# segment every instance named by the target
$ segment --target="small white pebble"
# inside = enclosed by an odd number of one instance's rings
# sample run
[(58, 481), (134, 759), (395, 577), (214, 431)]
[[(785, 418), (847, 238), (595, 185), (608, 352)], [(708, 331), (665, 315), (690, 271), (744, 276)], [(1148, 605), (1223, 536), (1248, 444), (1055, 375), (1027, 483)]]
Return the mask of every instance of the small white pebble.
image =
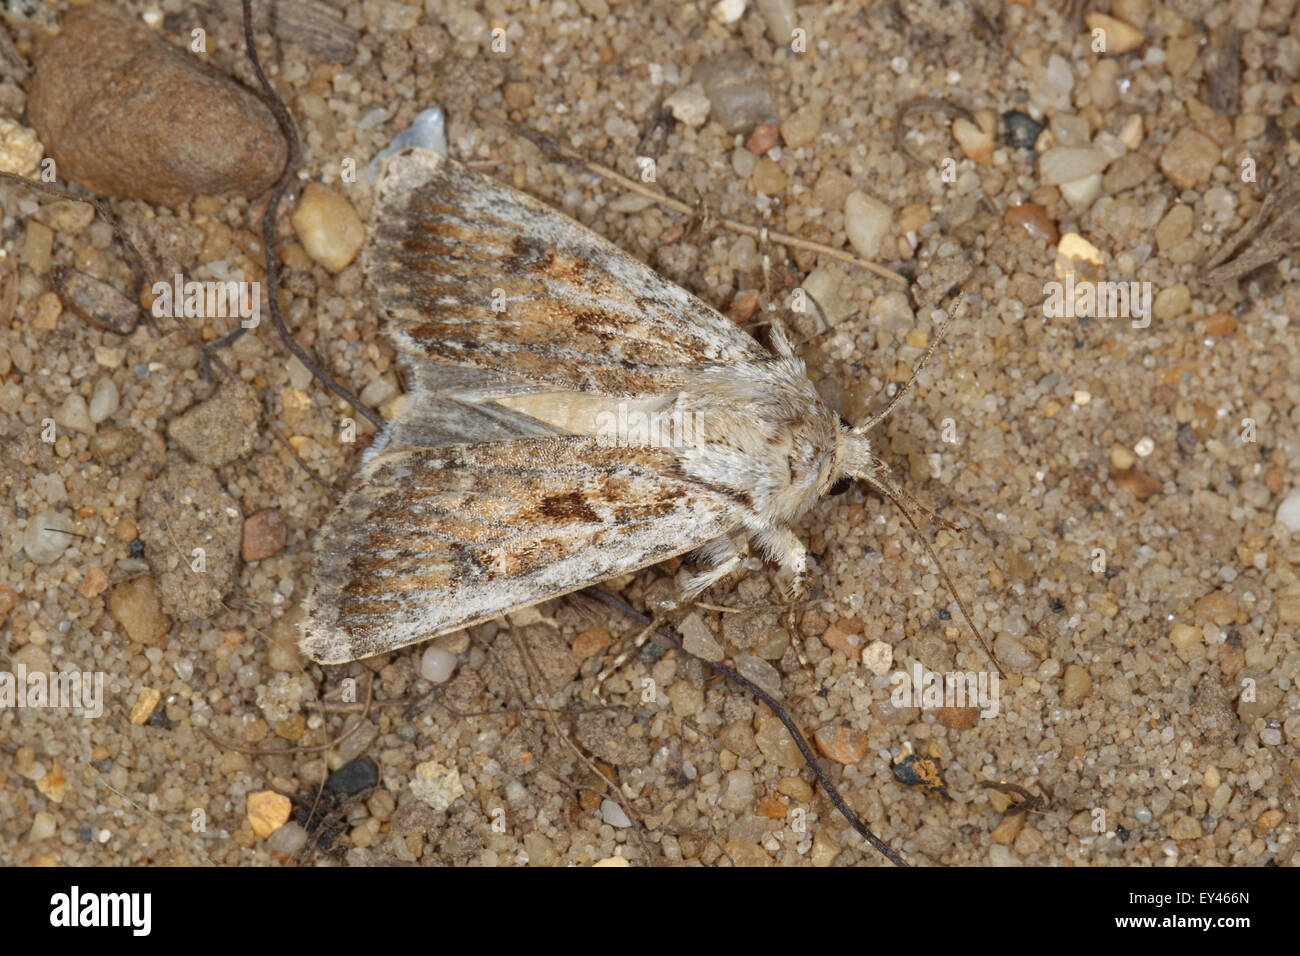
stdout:
[(1300, 485), (1289, 492), (1278, 507), (1275, 518), (1276, 523), (1282, 528), (1292, 533), (1300, 532)]
[(103, 422), (115, 413), (119, 407), (120, 397), (118, 389), (111, 377), (106, 375), (100, 377), (95, 385), (89, 405), (89, 419), (96, 424)]
[(1076, 405), (1085, 406), (1089, 404), (1092, 397), (1089, 391), (1085, 390), (1076, 390), (1073, 394), (1073, 401)]
[(420, 670), (421, 677), (435, 684), (445, 683), (452, 675), (457, 665), (457, 657), (448, 651), (431, 643), (424, 651), (421, 659)]
[(1138, 441), (1134, 447), (1135, 453), (1140, 457), (1148, 457), (1153, 453), (1155, 446), (1154, 440), (1149, 437), (1143, 437)]
[(885, 641), (877, 640), (862, 650), (862, 664), (875, 675), (882, 676), (888, 672), (893, 663), (894, 653), (893, 647)]
[(74, 536), (65, 532), (72, 532), (75, 524), (68, 516), (58, 512), (49, 510), (38, 513), (29, 520), (23, 534), (23, 547), (29, 561), (35, 564), (44, 565), (51, 564), (59, 559), (72, 541)]
[(715, 19), (724, 24), (728, 24), (738, 21), (743, 15), (747, 5), (747, 0), (721, 0), (713, 7), (713, 14)]
[(600, 814), (603, 821), (613, 827), (618, 828), (625, 828), (631, 826), (631, 821), (620, 805), (611, 799), (607, 798), (602, 801), (600, 808)]

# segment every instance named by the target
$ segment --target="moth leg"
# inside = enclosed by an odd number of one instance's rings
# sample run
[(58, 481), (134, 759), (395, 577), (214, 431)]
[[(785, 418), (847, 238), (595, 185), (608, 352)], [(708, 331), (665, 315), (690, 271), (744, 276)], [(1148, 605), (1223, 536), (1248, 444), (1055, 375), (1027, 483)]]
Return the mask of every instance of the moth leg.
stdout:
[(808, 569), (808, 553), (801, 541), (789, 527), (783, 526), (753, 528), (750, 533), (754, 541), (771, 560), (778, 563), (788, 580), (786, 588), (789, 597), (796, 597), (802, 594), (805, 587)]
[(808, 568), (808, 557), (806, 548), (790, 528), (781, 526), (753, 529), (750, 534), (771, 560), (778, 562), (780, 566), (779, 578), (787, 578), (786, 595), (790, 603), (787, 609), (786, 628), (799, 663), (806, 674), (812, 679), (813, 671), (804, 649), (801, 630), (797, 625), (795, 600), (804, 593)]
[(688, 600), (694, 598), (739, 568), (744, 557), (733, 536), (728, 534), (719, 536), (707, 542), (695, 552), (701, 564), (707, 565), (707, 569), (691, 577), (682, 588), (682, 598)]

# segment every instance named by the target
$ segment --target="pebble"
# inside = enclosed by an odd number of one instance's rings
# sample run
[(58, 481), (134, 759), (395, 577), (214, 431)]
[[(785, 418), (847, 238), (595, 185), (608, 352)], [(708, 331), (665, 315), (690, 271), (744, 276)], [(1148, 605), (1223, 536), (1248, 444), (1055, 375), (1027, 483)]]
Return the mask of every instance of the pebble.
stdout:
[(862, 663), (870, 671), (878, 676), (882, 676), (888, 672), (892, 666), (894, 657), (894, 648), (886, 642), (881, 640), (876, 640), (862, 650)]
[(1111, 446), (1109, 453), (1110, 462), (1115, 469), (1120, 470), (1126, 470), (1132, 468), (1136, 463), (1136, 456), (1131, 450), (1124, 446), (1117, 443)]
[(53, 292), (44, 292), (37, 299), (37, 312), (32, 322), (34, 328), (46, 331), (54, 330), (57, 326), (57, 320), (63, 309), (57, 294)]
[(37, 565), (49, 565), (60, 559), (69, 546), (75, 539), (73, 535), (63, 533), (75, 530), (75, 524), (67, 515), (51, 510), (40, 512), (29, 519), (23, 534), (23, 547), (27, 560)]
[(812, 144), (820, 133), (824, 118), (824, 111), (820, 104), (810, 102), (797, 109), (782, 122), (780, 129), (781, 137), (790, 148), (797, 149)]
[(63, 772), (60, 762), (54, 758), (50, 771), (36, 781), (37, 790), (54, 803), (62, 803), (68, 788), (67, 780)]
[(747, 6), (747, 0), (718, 0), (712, 10), (714, 19), (723, 24), (730, 24), (739, 20), (743, 15)]
[(755, 802), (755, 793), (753, 777), (751, 771), (738, 769), (727, 773), (722, 785), (722, 791), (718, 801), (719, 805), (724, 809), (734, 812), (748, 811)]
[(626, 828), (631, 826), (632, 822), (620, 804), (610, 798), (604, 798), (600, 805), (599, 811), (601, 819), (606, 823), (615, 828)]
[(1300, 485), (1290, 491), (1280, 504), (1275, 515), (1275, 522), (1282, 529), (1293, 534), (1300, 531)]
[(1040, 240), (1049, 246), (1055, 245), (1059, 239), (1058, 230), (1043, 207), (1035, 203), (1029, 202), (1018, 204), (1010, 208), (1004, 215), (1004, 222), (1014, 229), (1018, 227), (1031, 237)]
[(132, 457), (141, 446), (143, 441), (141, 435), (135, 431), (114, 425), (108, 425), (98, 429), (90, 441), (90, 452), (98, 461), (110, 467), (116, 467)]
[(242, 531), (241, 555), (244, 562), (251, 562), (261, 560), (279, 553), (285, 546), (287, 535), (287, 527), (279, 509), (265, 509), (250, 516), (245, 520)]
[(761, 156), (778, 143), (780, 139), (780, 131), (776, 124), (770, 123), (763, 123), (755, 127), (745, 142), (744, 148), (757, 156)]
[(979, 164), (987, 166), (992, 165), (995, 142), (994, 135), (996, 128), (995, 116), (990, 111), (982, 110), (976, 114), (977, 124), (962, 117), (957, 118), (952, 124), (952, 134), (968, 158)]
[(0, 118), (0, 170), (29, 178), (36, 172), (45, 153), (45, 150), (35, 131), (6, 118)]
[(53, 417), (57, 424), (63, 428), (92, 435), (95, 430), (85, 399), (78, 392), (72, 392), (54, 413)]
[(712, 632), (698, 612), (692, 612), (683, 620), (678, 629), (683, 639), (683, 647), (686, 652), (707, 661), (721, 661), (725, 655), (723, 648), (714, 637)]
[(766, 760), (780, 767), (788, 769), (798, 769), (804, 766), (803, 756), (785, 726), (771, 712), (764, 712), (759, 719), (759, 725), (754, 735), (754, 742)]
[(770, 37), (776, 44), (790, 44), (797, 23), (795, 0), (757, 0), (756, 7), (767, 25)]
[(34, 842), (53, 837), (57, 832), (57, 822), (55, 816), (49, 812), (41, 811), (34, 815), (32, 825), (28, 832), (28, 840)]
[(603, 858), (597, 861), (592, 864), (593, 868), (598, 867), (629, 868), (631, 864), (626, 858), (616, 855), (611, 857)]
[(1137, 187), (1146, 181), (1155, 170), (1155, 165), (1151, 159), (1141, 153), (1130, 152), (1112, 162), (1103, 177), (1102, 186), (1106, 193), (1112, 195)]
[[(195, 464), (172, 463), (146, 486), (139, 503), (139, 534), (157, 581), (159, 598), (166, 613), (182, 621), (206, 617), (223, 606), (223, 599), (235, 585), (242, 535), (243, 516), (236, 501), (227, 493), (211, 468)], [(195, 549), (202, 549), (202, 570), (194, 570)]]
[(57, 164), (59, 180), (69, 179), (103, 195), (143, 199), (154, 204), (177, 205), (196, 194), (257, 196), (271, 187), (284, 166), (288, 148), (268, 107), (253, 92), (185, 50), (171, 45), (146, 26), (119, 12), (100, 5), (73, 7), (63, 18), (61, 31), (36, 46), (26, 115)]
[(1146, 42), (1141, 31), (1123, 21), (1102, 13), (1090, 11), (1084, 15), (1084, 21), (1090, 31), (1104, 30), (1105, 49), (1100, 52), (1110, 55), (1119, 55), (1131, 52)]
[(437, 812), (444, 812), (458, 799), (465, 794), (458, 769), (447, 767), (436, 761), (426, 761), (415, 767), (415, 774), (410, 783), (412, 794)]
[(1187, 312), (1191, 304), (1190, 290), (1185, 283), (1178, 283), (1160, 291), (1157, 295), (1152, 305), (1152, 315), (1156, 320), (1165, 321), (1176, 319)]
[(420, 666), (420, 676), (431, 683), (436, 684), (442, 684), (449, 680), (455, 670), (457, 663), (457, 656), (431, 642), (425, 649), (421, 657)]
[(1044, 126), (1028, 114), (1017, 110), (1011, 110), (1002, 114), (1005, 130), (1005, 142), (1013, 148), (1022, 149), (1033, 149)]
[(129, 722), (134, 725), (143, 725), (148, 722), (161, 699), (161, 693), (154, 688), (144, 687), (139, 693), (129, 715)]
[(1070, 95), (1074, 85), (1074, 75), (1068, 60), (1058, 54), (1053, 54), (1049, 57), (1046, 69), (1038, 69), (1033, 75), (1030, 88), (1030, 95), (1035, 105), (1045, 112), (1069, 111), (1070, 107)]
[(1300, 584), (1293, 584), (1288, 586), (1279, 593), (1276, 600), (1275, 607), (1280, 621), (1287, 624), (1300, 624)]
[(860, 618), (852, 617), (838, 619), (830, 624), (823, 633), (821, 637), (822, 643), (832, 650), (837, 650), (851, 658), (857, 658), (861, 653), (860, 649), (864, 639), (862, 635), (865, 625)]
[(97, 425), (110, 417), (118, 410), (120, 402), (119, 390), (111, 377), (106, 375), (100, 377), (95, 385), (89, 405), (89, 420)]
[(254, 834), (261, 839), (266, 839), (287, 822), (291, 814), (292, 806), (290, 798), (275, 791), (267, 790), (249, 794), (247, 800), (247, 820)]
[(34, 213), (32, 218), (47, 225), (56, 232), (63, 232), (78, 236), (91, 224), (95, 216), (95, 208), (88, 203), (72, 200), (60, 200), (44, 204)]
[(768, 662), (752, 655), (742, 655), (736, 659), (736, 670), (744, 677), (771, 695), (776, 696), (780, 694), (781, 677), (778, 671)]
[(123, 336), (131, 334), (138, 324), (140, 311), (138, 304), (110, 285), (92, 276), (72, 268), (58, 268), (53, 271), (53, 283), (61, 301), (70, 311), (92, 327), (104, 331)]
[(844, 205), (844, 228), (849, 241), (859, 255), (870, 260), (875, 258), (879, 253), (881, 245), (892, 224), (893, 210), (886, 204), (859, 190), (855, 190), (846, 197)]
[[(1088, 263), (1101, 266), (1103, 260), (1100, 250), (1086, 239), (1077, 233), (1070, 232), (1061, 236), (1058, 245), (1057, 274), (1062, 274), (1067, 271), (1073, 271), (1075, 263)], [(1068, 269), (1062, 265), (1062, 259), (1069, 263)]]
[(266, 848), (273, 853), (282, 853), (291, 858), (306, 846), (309, 838), (308, 832), (296, 822), (290, 821), (276, 829), (267, 840)]
[(769, 76), (754, 59), (742, 51), (734, 51), (701, 61), (694, 69), (694, 78), (701, 86), (711, 105), (714, 118), (730, 133), (744, 132), (762, 123), (777, 121), (778, 115), (775, 95)]
[(946, 788), (938, 765), (934, 759), (911, 754), (901, 760), (891, 768), (892, 776), (896, 781), (905, 785), (919, 787), (926, 792), (947, 796)]
[(996, 637), (994, 643), (994, 651), (997, 658), (1011, 669), (1017, 671), (1028, 671), (1038, 668), (1038, 659), (1024, 645), (1019, 639), (1010, 634), (1003, 632)]
[(376, 786), (379, 781), (378, 766), (368, 757), (362, 756), (352, 760), (332, 772), (325, 781), (326, 788), (335, 793), (350, 795), (361, 793)]
[(148, 575), (142, 575), (120, 583), (113, 588), (108, 600), (108, 610), (131, 641), (148, 646), (165, 647), (172, 620), (164, 613), (152, 578)]
[(1089, 206), (1101, 195), (1103, 178), (1101, 173), (1095, 173), (1080, 179), (1061, 184), (1059, 188), (1061, 195), (1067, 202), (1077, 206)]
[(674, 715), (682, 718), (691, 717), (700, 712), (704, 704), (704, 691), (686, 680), (676, 680), (668, 690), (667, 695), (673, 710)]
[(1203, 645), (1204, 634), (1201, 628), (1179, 622), (1170, 629), (1169, 638), (1174, 647), (1180, 650), (1186, 650)]
[(869, 740), (865, 734), (845, 726), (819, 727), (813, 734), (814, 743), (821, 754), (828, 758), (847, 765), (859, 763), (869, 750)]
[(208, 467), (219, 467), (242, 457), (250, 451), (257, 433), (257, 424), (261, 411), (261, 404), (255, 389), (242, 382), (232, 382), (222, 386), (208, 399), (194, 406), (168, 424), (167, 433), (193, 460)]
[(664, 101), (664, 105), (671, 111), (675, 120), (691, 128), (699, 128), (707, 120), (711, 107), (711, 103), (699, 84), (692, 84), (675, 92)]
[(1016, 813), (1005, 816), (999, 824), (991, 831), (990, 836), (995, 843), (1008, 846), (1013, 844), (1021, 831), (1025, 821), (1026, 813)]
[(996, 843), (990, 845), (989, 856), (990, 864), (995, 867), (1019, 867), (1024, 865), (1007, 846)]
[(1200, 839), (1204, 833), (1199, 819), (1191, 816), (1183, 816), (1176, 821), (1169, 831), (1171, 838), (1178, 840), (1191, 840)]
[(758, 160), (750, 178), (752, 184), (757, 192), (769, 196), (781, 194), (786, 189), (787, 181), (786, 174), (780, 165), (767, 157)]
[(413, 147), (435, 152), (444, 156), (448, 156), (445, 115), (440, 107), (430, 107), (417, 114), (410, 125), (395, 136), (389, 146), (377, 153), (368, 166), (370, 178), (374, 179), (380, 163), (387, 157), (406, 147)]
[(1057, 146), (1046, 150), (1039, 156), (1039, 175), (1042, 182), (1049, 185), (1059, 185), (1076, 181), (1103, 172), (1110, 160), (1109, 156), (1101, 149), (1090, 147), (1069, 147)]
[(1128, 489), (1139, 501), (1144, 501), (1162, 490), (1163, 486), (1161, 482), (1152, 476), (1144, 472), (1132, 469), (1113, 473), (1113, 479), (1119, 486)]
[(979, 717), (979, 707), (941, 707), (937, 713), (940, 722), (950, 729), (955, 730), (965, 730), (975, 725)]
[(729, 839), (723, 842), (723, 848), (736, 867), (769, 867), (773, 865), (773, 861), (769, 854), (759, 845), (751, 841), (740, 839)]
[(1174, 205), (1158, 224), (1154, 232), (1157, 248), (1162, 252), (1172, 249), (1190, 235), (1194, 226), (1194, 214), (1189, 206), (1180, 203)]
[(1166, 177), (1181, 189), (1188, 189), (1206, 184), (1221, 154), (1219, 146), (1210, 138), (1191, 128), (1184, 128), (1178, 132), (1164, 148), (1159, 159), (1159, 167)]
[(319, 183), (309, 183), (291, 217), (294, 229), (309, 256), (333, 273), (339, 273), (351, 263), (362, 246), (365, 238), (364, 225), (349, 199), (341, 193)]

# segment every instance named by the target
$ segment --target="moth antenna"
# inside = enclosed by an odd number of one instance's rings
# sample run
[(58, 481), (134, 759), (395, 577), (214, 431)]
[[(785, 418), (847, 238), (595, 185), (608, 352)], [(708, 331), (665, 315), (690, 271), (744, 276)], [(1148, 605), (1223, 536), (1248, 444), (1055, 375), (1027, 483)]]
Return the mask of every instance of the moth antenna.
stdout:
[(904, 517), (919, 542), (931, 559), (958, 607), (967, 626), (977, 639), (1002, 678), (1007, 677), (991, 648), (982, 633), (975, 624), (966, 603), (957, 590), (936, 551), (922, 532), (911, 512), (903, 502), (911, 498), (882, 476), (888, 467), (877, 459), (874, 472), (864, 469), (855, 470), (854, 476), (865, 481), (891, 501)]
[(932, 340), (920, 358), (909, 379), (889, 401), (882, 410), (873, 415), (866, 423), (852, 429), (857, 434), (864, 434), (870, 431), (891, 414), (894, 409), (915, 385), (919, 375), (936, 352), (964, 299), (964, 292), (959, 292), (951, 308), (948, 312), (948, 316), (938, 328)]

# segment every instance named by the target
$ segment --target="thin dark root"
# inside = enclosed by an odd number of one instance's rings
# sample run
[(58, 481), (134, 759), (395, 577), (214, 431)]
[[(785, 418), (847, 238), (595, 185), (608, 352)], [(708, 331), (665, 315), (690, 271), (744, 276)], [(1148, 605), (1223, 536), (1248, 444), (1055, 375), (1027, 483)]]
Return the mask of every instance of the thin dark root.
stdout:
[[(900, 867), (908, 867), (906, 860), (873, 832), (847, 803), (822, 766), (794, 720), (773, 696), (726, 665), (696, 657), (706, 666), (750, 692), (769, 708), (787, 729), (810, 769), (832, 803), (854, 830), (891, 862)], [(620, 598), (598, 587), (589, 587), (581, 592), (611, 607), (644, 626), (651, 624), (651, 619), (628, 604)], [(661, 626), (656, 629), (657, 635), (667, 641), (680, 652), (694, 658), (683, 646), (682, 640), (669, 628)]]
[[(381, 431), (385, 426), (384, 419), (349, 390), (331, 377), (292, 336), (283, 319), (278, 300), (279, 276), (274, 251), (276, 215), (281, 201), (295, 175), (300, 153), (299, 142), (295, 126), (286, 106), (265, 77), (255, 47), (250, 0), (242, 0), (243, 27), (247, 58), (261, 88), (262, 98), (272, 112), (287, 142), (288, 150), (285, 166), (268, 199), (261, 223), (269, 310), (278, 333), (286, 348), (324, 385), (349, 404)], [(233, 342), (242, 331), (242, 326), (226, 338)]]

